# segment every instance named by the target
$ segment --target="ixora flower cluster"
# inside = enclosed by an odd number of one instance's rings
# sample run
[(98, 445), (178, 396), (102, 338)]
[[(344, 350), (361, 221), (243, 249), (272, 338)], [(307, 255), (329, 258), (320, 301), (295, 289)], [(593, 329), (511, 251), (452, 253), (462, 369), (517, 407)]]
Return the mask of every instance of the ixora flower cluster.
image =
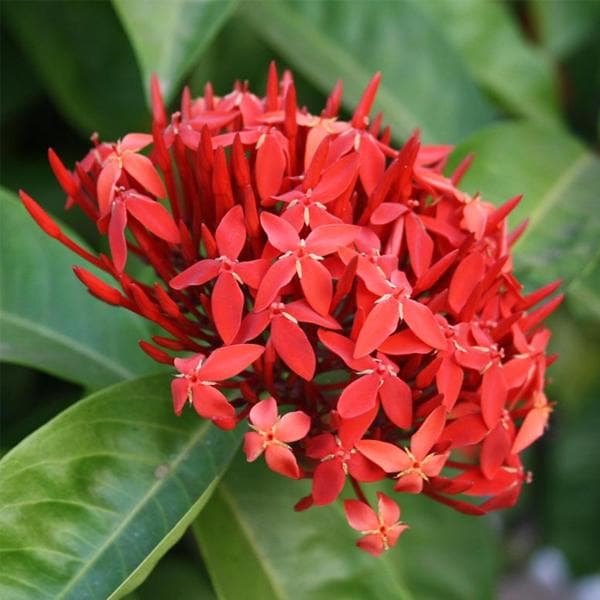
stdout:
[[(94, 296), (151, 320), (168, 333), (139, 344), (156, 361), (175, 366), (172, 390), (175, 413), (180, 414), (189, 403), (198, 414), (226, 430), (247, 419), (251, 428), (243, 446), (249, 462), (263, 455), (270, 469), (290, 478), (312, 478), (312, 493), (297, 503), (298, 510), (335, 501), (348, 481), (358, 498), (344, 502), (349, 525), (363, 533), (357, 545), (375, 555), (392, 546), (405, 528), (396, 502), (379, 491), (377, 513), (370, 507), (361, 483), (391, 481), (397, 493), (423, 494), (463, 512), (478, 515), (514, 504), (528, 476), (518, 455), (542, 434), (552, 409), (544, 393), (549, 331), (540, 325), (561, 301), (561, 295), (534, 309), (557, 289), (558, 282), (526, 295), (512, 271), (511, 248), (525, 228), (508, 231), (507, 216), (520, 200), (515, 197), (498, 208), (457, 188), (471, 160), (467, 158), (449, 177), (442, 174), (452, 146), (423, 146), (417, 133), (396, 149), (380, 115), (369, 119), (380, 76), (371, 79), (350, 121), (339, 119), (342, 86), (337, 84), (318, 117), (298, 107), (292, 75), (287, 71), (281, 80), (271, 64), (265, 98), (257, 97), (241, 82), (227, 95), (219, 98), (207, 84), (203, 97), (193, 99), (186, 88), (179, 110), (168, 118), (156, 78), (152, 81), (153, 134), (130, 133), (114, 144), (93, 139), (93, 148), (70, 172), (50, 149), (50, 165), (68, 197), (67, 208), (76, 205), (108, 236), (110, 256), (92, 254), (70, 240), (33, 199), (21, 192), (21, 200), (43, 230), (116, 281), (115, 288), (82, 267), (74, 272)], [(152, 266), (157, 280), (150, 286), (125, 272), (129, 254)]]

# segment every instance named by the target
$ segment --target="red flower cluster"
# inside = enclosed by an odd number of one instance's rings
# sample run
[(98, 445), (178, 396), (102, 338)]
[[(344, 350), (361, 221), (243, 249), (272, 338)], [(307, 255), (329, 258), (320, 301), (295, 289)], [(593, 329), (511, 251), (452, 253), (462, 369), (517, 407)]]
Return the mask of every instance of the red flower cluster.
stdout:
[[(41, 228), (117, 281), (115, 288), (79, 266), (74, 272), (94, 296), (150, 319), (168, 333), (139, 343), (152, 358), (178, 369), (171, 388), (177, 415), (190, 403), (198, 414), (226, 430), (247, 418), (253, 431), (246, 434), (244, 449), (250, 462), (264, 455), (269, 468), (290, 478), (312, 478), (312, 493), (297, 504), (298, 510), (335, 501), (349, 480), (359, 499), (345, 502), (349, 525), (365, 533), (358, 546), (376, 555), (395, 543), (403, 528), (396, 503), (380, 492), (378, 516), (368, 505), (360, 483), (392, 480), (397, 492), (425, 495), (471, 515), (513, 505), (527, 476), (518, 454), (542, 434), (552, 408), (544, 394), (549, 332), (539, 325), (561, 300), (561, 295), (534, 309), (557, 289), (556, 282), (526, 296), (512, 271), (511, 248), (525, 228), (508, 231), (507, 216), (520, 200), (516, 197), (498, 208), (456, 187), (470, 162), (468, 157), (449, 178), (442, 173), (452, 147), (422, 145), (416, 132), (397, 150), (380, 115), (369, 117), (380, 77), (373, 77), (349, 122), (338, 118), (342, 86), (337, 84), (319, 117), (298, 106), (292, 75), (286, 71), (281, 81), (271, 64), (265, 98), (260, 98), (239, 82), (230, 94), (219, 98), (207, 84), (204, 97), (193, 99), (185, 89), (180, 110), (167, 118), (157, 79), (152, 80), (153, 135), (129, 134), (117, 143), (95, 143), (88, 155), (70, 172), (50, 149), (50, 163), (68, 198), (67, 206), (77, 205), (108, 237), (111, 256), (95, 256), (71, 241), (27, 193), (20, 197)], [(130, 254), (154, 267), (158, 280), (151, 286), (124, 272)], [(175, 359), (172, 353), (193, 353)], [(139, 153), (152, 144), (150, 155)]]

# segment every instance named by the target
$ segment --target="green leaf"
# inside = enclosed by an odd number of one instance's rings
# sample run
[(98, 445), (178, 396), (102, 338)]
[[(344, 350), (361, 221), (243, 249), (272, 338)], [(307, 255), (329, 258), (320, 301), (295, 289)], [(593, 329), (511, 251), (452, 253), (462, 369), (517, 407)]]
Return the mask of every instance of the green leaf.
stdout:
[(310, 600), (365, 598), (371, 600), (395, 598), (411, 598), (398, 572), (393, 568), (388, 554), (377, 560), (356, 548), (354, 531), (347, 526), (340, 503), (299, 513), (293, 511), (294, 502), (309, 491), (306, 481), (290, 481), (272, 473), (262, 463), (248, 464), (241, 455), (234, 463), (193, 526), (207, 568), (218, 596), (223, 600), (243, 598)]
[(158, 73), (165, 95), (169, 98), (177, 89), (183, 77), (188, 73), (204, 50), (208, 47), (220, 29), (234, 10), (238, 0), (171, 0), (167, 3), (163, 0), (113, 0), (113, 4), (129, 37), (136, 54), (141, 71), (143, 88), (148, 91), (151, 73)]
[(80, 600), (118, 598), (131, 591), (143, 581), (159, 559), (181, 536), (207, 500), (238, 446), (240, 433), (223, 432), (188, 411), (179, 419), (172, 414), (168, 378), (162, 375), (120, 384), (94, 394), (63, 413), (27, 438), (0, 462), (0, 595), (4, 598), (55, 598)]
[(313, 2), (300, 0), (292, 2), (249, 2), (241, 5), (243, 18), (296, 69), (323, 92), (328, 93), (337, 79), (344, 79), (344, 102), (348, 109), (355, 105), (368, 81), (375, 72), (381, 70), (384, 75), (375, 108), (382, 110), (395, 135), (405, 138), (415, 127), (420, 127), (426, 141), (456, 142), (492, 119), (494, 114), (473, 83), (455, 50), (444, 39), (441, 31), (414, 6), (406, 2), (380, 2), (375, 6), (368, 2)]
[(167, 555), (160, 562), (142, 585), (131, 594), (127, 596), (125, 600), (177, 600), (185, 598), (185, 600), (212, 600), (216, 598), (207, 574), (203, 573), (196, 563), (181, 556), (173, 556)]
[(544, 55), (542, 51), (524, 38), (515, 19), (507, 5), (479, 0), (439, 0), (434, 2), (415, 2), (422, 11), (431, 16), (461, 55), (473, 76), (491, 96), (510, 112), (541, 121), (553, 123), (558, 122), (558, 105), (552, 64)]
[[(123, 310), (108, 306), (90, 296), (72, 272), (72, 264), (83, 261), (41, 231), (16, 197), (0, 187), (0, 324), (2, 331), (0, 359), (6, 361), (29, 366), (86, 386), (96, 388), (157, 370), (158, 366), (141, 352), (136, 342), (148, 334), (146, 323), (140, 318)], [(64, 228), (65, 233), (77, 240), (76, 236)]]
[[(558, 431), (556, 442), (548, 459), (547, 478), (547, 488), (540, 494), (545, 509), (543, 515), (547, 542), (563, 550), (568, 558), (571, 569), (576, 576), (598, 574), (598, 540), (600, 536), (600, 522), (597, 517), (600, 503), (600, 480), (598, 476), (600, 449), (600, 437), (598, 433), (600, 426), (600, 387), (596, 381), (595, 392), (586, 398), (587, 402), (577, 416), (571, 419), (563, 419), (562, 429)], [(596, 368), (600, 357), (596, 354)]]
[(376, 559), (355, 547), (359, 534), (347, 525), (341, 502), (295, 514), (293, 504), (310, 490), (308, 481), (291, 481), (271, 473), (262, 462), (247, 465), (241, 456), (232, 466), (193, 527), (214, 586), (220, 598), (226, 600), (244, 597), (262, 599), (325, 600), (411, 598), (481, 599), (492, 596), (495, 571), (495, 540), (485, 521), (457, 514), (445, 507), (434, 505), (429, 499), (398, 497), (403, 511), (401, 518), (412, 526), (400, 539), (396, 547)]
[(568, 134), (543, 128), (529, 123), (499, 123), (482, 130), (460, 145), (455, 152), (451, 167), (469, 152), (475, 153), (475, 161), (460, 186), (470, 193), (481, 191), (483, 198), (498, 204), (520, 193), (524, 194), (524, 199), (515, 211), (511, 221), (515, 224), (529, 217), (529, 225), (524, 235), (515, 247), (515, 264), (518, 272), (530, 286), (540, 285), (562, 277), (566, 286), (575, 281), (595, 259), (600, 231), (600, 212), (598, 208), (598, 190), (600, 186), (600, 160)]
[(464, 515), (424, 497), (403, 495), (398, 499), (402, 509), (402, 517), (411, 527), (400, 540), (396, 549), (388, 553), (396, 569), (403, 574), (409, 588), (417, 600), (479, 600), (496, 598), (495, 590), (499, 569), (499, 543), (496, 535), (486, 518)]
[(600, 22), (600, 5), (597, 1), (583, 0), (528, 0), (530, 16), (536, 35), (544, 49), (551, 55), (558, 58), (564, 58), (570, 54), (597, 33)]
[(23, 51), (35, 68), (39, 78), (59, 109), (86, 137), (98, 130), (103, 138), (116, 138), (131, 130), (139, 129), (145, 121), (144, 98), (132, 52), (109, 2), (78, 2), (73, 0), (60, 2), (24, 1), (1, 3), (7, 23)]

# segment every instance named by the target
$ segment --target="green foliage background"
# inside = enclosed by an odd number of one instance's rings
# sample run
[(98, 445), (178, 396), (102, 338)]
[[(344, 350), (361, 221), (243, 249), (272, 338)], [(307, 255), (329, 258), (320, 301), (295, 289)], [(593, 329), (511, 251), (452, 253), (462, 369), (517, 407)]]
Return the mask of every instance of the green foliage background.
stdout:
[[(600, 1), (524, 0), (514, 3), (477, 0), (234, 1), (166, 0), (53, 1), (2, 1), (1, 48), (0, 340), (2, 367), (2, 423), (0, 479), (0, 598), (180, 598), (442, 598), (494, 598), (500, 579), (519, 571), (537, 548), (550, 545), (562, 550), (575, 577), (599, 571), (600, 441), (600, 163), (597, 156), (600, 121)], [(373, 71), (384, 72), (378, 103), (399, 142), (418, 126), (427, 142), (457, 144), (455, 162), (471, 151), (477, 158), (463, 185), (496, 203), (522, 192), (526, 195), (513, 224), (529, 215), (531, 227), (516, 249), (516, 266), (529, 287), (563, 277), (567, 300), (552, 320), (553, 350), (562, 356), (551, 370), (550, 398), (558, 404), (547, 436), (525, 458), (536, 477), (516, 508), (490, 520), (465, 517), (421, 498), (403, 500), (403, 517), (414, 526), (395, 549), (378, 562), (356, 550), (338, 505), (296, 514), (290, 508), (304, 490), (267, 472), (262, 465), (244, 466), (237, 450), (240, 434), (224, 435), (189, 415), (179, 420), (170, 413), (166, 374), (135, 379), (161, 370), (136, 349), (146, 324), (92, 300), (71, 274), (74, 257), (39, 232), (13, 195), (23, 187), (93, 248), (100, 243), (92, 226), (74, 212), (62, 212), (63, 197), (45, 160), (49, 144), (70, 164), (86, 152), (92, 131), (109, 140), (148, 127), (147, 91), (150, 73), (158, 72), (173, 108), (184, 82), (198, 95), (208, 79), (224, 94), (235, 79), (246, 79), (261, 93), (270, 59), (294, 70), (301, 101), (316, 112), (338, 77), (344, 79), (346, 108), (353, 106)]]

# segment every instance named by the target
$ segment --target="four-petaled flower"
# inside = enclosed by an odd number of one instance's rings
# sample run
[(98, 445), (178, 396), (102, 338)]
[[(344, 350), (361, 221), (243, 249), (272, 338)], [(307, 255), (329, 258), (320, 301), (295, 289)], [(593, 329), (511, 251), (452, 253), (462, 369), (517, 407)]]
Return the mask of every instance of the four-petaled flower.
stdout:
[(332, 274), (321, 262), (327, 256), (336, 252), (338, 248), (349, 245), (360, 234), (360, 228), (353, 225), (339, 224), (323, 225), (314, 229), (305, 239), (301, 239), (292, 225), (282, 218), (264, 211), (261, 215), (261, 223), (271, 245), (282, 253), (269, 269), (262, 280), (255, 301), (255, 311), (264, 310), (277, 296), (282, 288), (290, 282), (297, 273), (304, 296), (313, 309), (322, 315), (329, 313), (333, 292)]
[(357, 542), (357, 547), (377, 557), (383, 552), (395, 545), (401, 533), (409, 527), (400, 520), (400, 508), (393, 500), (383, 493), (378, 492), (378, 514), (367, 504), (359, 500), (344, 500), (344, 508), (347, 520), (350, 526), (364, 535)]
[(240, 373), (261, 356), (264, 351), (263, 347), (253, 344), (240, 344), (216, 349), (207, 357), (201, 353), (188, 358), (177, 358), (174, 363), (179, 375), (171, 382), (175, 413), (180, 415), (186, 402), (191, 403), (199, 415), (212, 420), (218, 425), (225, 429), (229, 429), (235, 425), (235, 410), (223, 393), (215, 388), (219, 383)]
[(271, 397), (257, 403), (250, 411), (249, 416), (250, 427), (254, 430), (245, 434), (244, 439), (244, 451), (249, 462), (255, 461), (264, 451), (266, 463), (271, 470), (287, 477), (298, 479), (301, 473), (295, 457), (288, 444), (303, 439), (307, 434), (310, 428), (310, 417), (302, 411), (296, 411), (288, 413), (280, 417), (277, 413), (277, 402)]
[(436, 453), (430, 453), (431, 448), (436, 444), (443, 430), (446, 419), (446, 407), (440, 406), (430, 414), (416, 432), (411, 436), (410, 448), (401, 449), (394, 445), (383, 441), (365, 439), (357, 442), (357, 448), (368, 458), (388, 473), (394, 473), (397, 480), (395, 490), (410, 493), (418, 493), (422, 491), (424, 482), (439, 474), (448, 458), (450, 452)]

